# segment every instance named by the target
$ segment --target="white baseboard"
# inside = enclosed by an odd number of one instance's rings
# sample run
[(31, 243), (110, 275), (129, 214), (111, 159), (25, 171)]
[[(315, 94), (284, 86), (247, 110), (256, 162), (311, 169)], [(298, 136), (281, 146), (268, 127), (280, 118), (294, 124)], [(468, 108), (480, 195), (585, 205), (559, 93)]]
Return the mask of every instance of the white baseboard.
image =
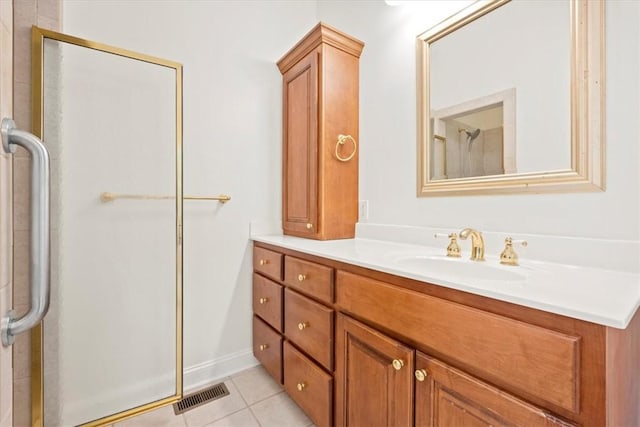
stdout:
[(194, 391), (219, 381), (224, 378), (243, 370), (250, 368), (259, 364), (258, 360), (254, 358), (252, 349), (248, 349), (218, 358), (185, 368), (183, 372), (183, 384), (184, 394)]

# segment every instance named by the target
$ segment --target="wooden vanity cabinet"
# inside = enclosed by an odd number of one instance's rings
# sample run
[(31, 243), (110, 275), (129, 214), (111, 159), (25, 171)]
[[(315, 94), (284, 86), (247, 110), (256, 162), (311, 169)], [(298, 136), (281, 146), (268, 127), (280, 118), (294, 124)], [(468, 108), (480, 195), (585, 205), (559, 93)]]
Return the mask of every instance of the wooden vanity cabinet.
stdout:
[(253, 329), (254, 355), (277, 382), (283, 385), (287, 393), (305, 412), (317, 427), (332, 426), (333, 420), (334, 380), (333, 376), (334, 358), (334, 272), (333, 268), (283, 254), (271, 249), (254, 246), (253, 303), (254, 320)]
[(467, 374), (418, 351), (416, 356), (415, 415), (415, 427), (450, 426), (482, 427), (497, 426), (532, 426), (563, 427), (576, 425), (557, 418), (545, 411)]
[(342, 314), (338, 314), (336, 333), (336, 389), (335, 422), (336, 426), (413, 426), (413, 393), (414, 351), (401, 343), (361, 323)]
[[(321, 22), (286, 54), (277, 64), (283, 76), (283, 178), (282, 209), (284, 234), (323, 240), (354, 237), (358, 214), (358, 156), (357, 152), (359, 109), (359, 57), (363, 47), (363, 43)], [(339, 143), (339, 135), (351, 136)], [(338, 157), (345, 159), (354, 153), (348, 161), (341, 161)]]
[[(276, 284), (283, 287), (283, 335), (256, 316), (254, 320), (254, 354), (277, 379), (279, 365), (286, 391), (318, 426), (483, 426), (590, 426), (623, 427), (640, 425), (640, 378), (640, 312), (636, 314), (626, 329), (621, 330), (388, 274), (263, 243), (255, 243), (259, 255), (269, 254), (282, 259), (281, 278)], [(260, 353), (259, 344), (268, 340), (274, 344)]]

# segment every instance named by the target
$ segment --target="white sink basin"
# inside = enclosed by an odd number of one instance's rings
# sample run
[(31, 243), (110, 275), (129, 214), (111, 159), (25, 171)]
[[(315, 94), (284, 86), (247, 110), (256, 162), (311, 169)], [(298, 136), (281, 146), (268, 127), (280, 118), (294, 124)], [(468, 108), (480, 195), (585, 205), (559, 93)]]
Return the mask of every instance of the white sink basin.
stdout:
[(523, 267), (511, 267), (489, 264), (490, 261), (473, 261), (466, 259), (438, 256), (407, 256), (395, 260), (395, 263), (400, 267), (416, 271), (424, 272), (425, 274), (437, 276), (445, 276), (457, 279), (466, 280), (517, 281), (522, 281), (526, 279), (526, 275), (522, 272), (516, 270)]

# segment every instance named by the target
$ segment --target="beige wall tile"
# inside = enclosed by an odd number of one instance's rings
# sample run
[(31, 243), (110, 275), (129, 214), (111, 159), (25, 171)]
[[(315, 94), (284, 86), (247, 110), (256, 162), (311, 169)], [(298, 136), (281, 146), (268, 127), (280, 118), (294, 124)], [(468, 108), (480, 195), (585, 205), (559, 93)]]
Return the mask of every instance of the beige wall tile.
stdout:
[[(12, 203), (12, 157), (4, 154), (0, 147), (0, 178), (0, 315), (4, 315), (12, 305), (12, 260), (13, 256)], [(12, 57), (13, 49), (13, 6), (11, 1), (0, 0), (0, 117), (11, 117), (13, 113), (13, 90), (12, 86), (13, 74), (13, 61)], [(12, 412), (13, 400), (12, 349), (0, 345), (0, 427), (10, 427), (14, 424)]]
[(31, 337), (29, 333), (23, 333), (15, 337), (17, 338), (13, 346), (13, 370), (14, 380), (18, 380), (32, 377), (31, 376), (31, 367), (30, 365), (31, 357), (30, 353), (31, 349), (30, 341)]
[(37, 9), (35, 0), (18, 0), (14, 2), (14, 53), (14, 82), (30, 83), (31, 56), (31, 49), (30, 45), (31, 39), (31, 28), (37, 21)]
[(61, 8), (62, 6), (60, 1), (46, 0), (37, 0), (37, 8), (38, 22), (40, 22), (40, 18), (47, 18), (53, 21), (57, 22), (61, 22)]
[[(6, 418), (7, 414), (11, 413), (13, 404), (12, 399), (13, 399), (11, 391), (13, 379), (12, 376), (12, 351), (10, 347), (5, 347), (0, 345), (0, 418), (2, 419)], [(8, 311), (11, 306), (11, 286), (5, 286), (0, 291), (0, 311), (3, 315)]]
[(37, 25), (41, 28), (54, 31), (60, 31), (59, 25), (59, 21), (56, 19), (47, 17), (39, 16), (38, 17), (38, 21)]
[[(11, 30), (4, 25), (0, 25), (0, 51), (4, 53), (0, 57), (0, 109), (3, 117), (11, 117), (12, 115), (13, 98), (12, 81), (13, 77), (12, 60), (12, 41)], [(5, 0), (0, 0), (1, 3)]]
[(13, 282), (14, 280), (13, 301), (13, 305), (27, 305), (29, 301), (29, 280), (30, 276), (28, 260), (29, 254), (29, 231), (14, 231), (14, 243)]
[(13, 423), (12, 410), (10, 410), (0, 422), (0, 427), (13, 427)]
[(3, 155), (0, 158), (0, 255), (0, 283), (0, 287), (10, 284), (12, 276), (12, 255), (11, 257), (13, 242), (12, 217), (12, 161), (10, 157)]
[[(24, 130), (31, 130), (31, 85), (28, 83), (15, 82), (13, 88), (14, 101), (13, 118), (18, 128)], [(19, 146), (16, 152), (16, 157), (27, 157), (29, 156), (25, 149)]]
[(11, 0), (0, 0), (0, 23), (6, 26), (10, 30), (12, 29), (13, 15), (13, 6)]
[(14, 385), (13, 402), (14, 406), (13, 408), (14, 426), (31, 426), (31, 402), (30, 385), (31, 379), (28, 378), (14, 381)]
[(28, 230), (30, 225), (30, 180), (31, 160), (27, 157), (15, 157), (13, 160), (13, 200), (14, 208), (13, 212), (14, 230), (14, 240), (15, 238), (15, 231), (21, 231)]

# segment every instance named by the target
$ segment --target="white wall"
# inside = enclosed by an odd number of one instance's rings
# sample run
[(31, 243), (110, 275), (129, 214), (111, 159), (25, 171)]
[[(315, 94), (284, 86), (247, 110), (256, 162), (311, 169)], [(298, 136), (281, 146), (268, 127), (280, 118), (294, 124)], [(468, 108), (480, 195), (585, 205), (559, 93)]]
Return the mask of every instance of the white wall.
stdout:
[(184, 136), (185, 194), (229, 193), (234, 199), (224, 207), (209, 203), (185, 202), (185, 360), (187, 387), (191, 372), (219, 373), (216, 367), (250, 352), (251, 290), (249, 220), (280, 220), (281, 153), (281, 77), (274, 63), (320, 19), (366, 42), (361, 60), (360, 107), (361, 162), (360, 167), (360, 198), (370, 200), (370, 222), (453, 228), (474, 226), (482, 230), (548, 234), (638, 240), (640, 187), (638, 137), (639, 32), (640, 4), (630, 0), (607, 3), (607, 140), (608, 190), (604, 193), (557, 195), (492, 196), (415, 198), (416, 107), (415, 86), (415, 36), (470, 2), (433, 1), (389, 7), (382, 0), (213, 2), (137, 1), (64, 1), (64, 32), (183, 62), (184, 66)]
[(473, 196), (459, 197), (416, 198), (416, 141), (415, 40), (416, 36), (464, 6), (464, 2), (409, 2), (392, 8), (381, 1), (322, 1), (318, 1), (318, 18), (364, 41), (365, 47), (361, 58), (360, 103), (360, 198), (369, 200), (369, 222), (376, 223), (442, 227), (454, 230), (473, 225), (481, 230), (542, 234), (620, 239), (638, 241), (640, 236), (639, 115), (639, 15), (640, 3), (633, 1), (607, 1), (606, 13), (607, 75), (606, 81), (607, 149), (607, 191), (603, 193), (548, 195)]
[(281, 208), (281, 77), (275, 62), (316, 23), (316, 2), (269, 1), (265, 2), (229, 1), (64, 1), (64, 32), (70, 34), (181, 62), (184, 66), (184, 194), (206, 195), (229, 194), (233, 199), (223, 206), (213, 202), (184, 201), (184, 342), (185, 388), (207, 378), (228, 373), (223, 371), (251, 361), (251, 256), (248, 225), (253, 218), (279, 220)]

